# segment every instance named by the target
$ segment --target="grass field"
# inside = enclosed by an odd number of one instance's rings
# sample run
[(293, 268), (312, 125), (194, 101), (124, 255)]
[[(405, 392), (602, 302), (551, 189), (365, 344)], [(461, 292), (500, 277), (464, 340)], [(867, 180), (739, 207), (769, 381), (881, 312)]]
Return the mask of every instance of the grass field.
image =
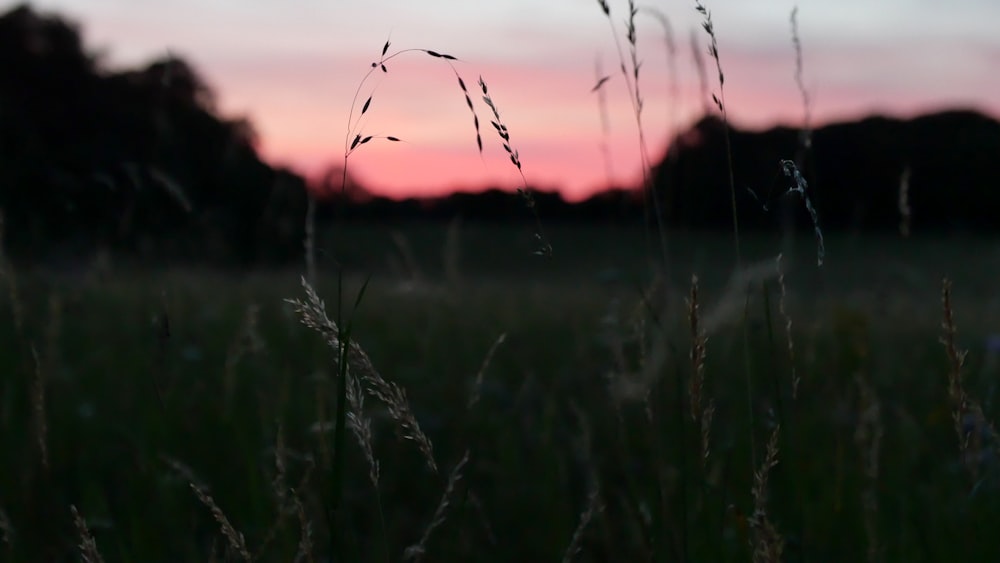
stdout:
[[(992, 240), (828, 236), (826, 265), (818, 269), (810, 237), (786, 244), (776, 237), (743, 237), (744, 259), (753, 274), (730, 286), (733, 260), (729, 236), (673, 235), (667, 291), (653, 292), (642, 234), (627, 230), (550, 226), (554, 255), (548, 260), (530, 256), (530, 231), (520, 226), (455, 225), (353, 226), (321, 244), (319, 294), (336, 321), (338, 284), (331, 257), (344, 256), (343, 321), (382, 377), (403, 387), (415, 421), (432, 444), (434, 471), (412, 428), (401, 428), (392, 409), (365, 389), (363, 415), (371, 421), (371, 453), (378, 463), (377, 488), (363, 447), (351, 432), (337, 442), (338, 352), (305, 325), (287, 298), (306, 299), (297, 272), (130, 271), (112, 266), (86, 272), (5, 271), (0, 312), (1, 553), (10, 561), (70, 560), (101, 555), (105, 561), (303, 560), (427, 561), (749, 561), (754, 551), (779, 548), (787, 561), (997, 561), (1000, 548), (991, 533), (1000, 514), (995, 447), (988, 429), (969, 433), (963, 465), (949, 390), (949, 357), (942, 343), (941, 277), (951, 278), (958, 347), (968, 349), (963, 390), (994, 420), (998, 354), (996, 315), (1000, 247)], [(688, 308), (691, 274), (699, 275), (699, 317), (705, 351), (700, 406), (692, 417), (691, 381), (697, 381)], [(782, 300), (774, 258), (783, 249), (787, 295)], [(795, 358), (790, 358), (782, 303), (791, 319)], [(356, 312), (349, 311), (367, 274), (371, 280)], [(711, 401), (715, 413), (706, 435), (700, 425)], [(74, 524), (72, 505), (88, 530)]]
[[(637, 227), (550, 224), (533, 200), (516, 146), (482, 77), (471, 89), (445, 53), (423, 49), (391, 51), (387, 40), (348, 110), (342, 178), (346, 187), (350, 155), (369, 143), (400, 139), (369, 134), (363, 120), (374, 96), (361, 87), (404, 52), (451, 66), (470, 112), (480, 155), (484, 137), (500, 144), (519, 175), (526, 211), (519, 224), (353, 224), (314, 234), (316, 206), (307, 203), (304, 268), (247, 272), (178, 266), (135, 268), (104, 256), (87, 269), (65, 263), (23, 270), (0, 262), (0, 561), (484, 561), (678, 561), (683, 562), (1000, 561), (994, 526), (1000, 516), (996, 383), (1000, 365), (1000, 240), (966, 237), (826, 234), (825, 261), (820, 268), (812, 232), (790, 239), (741, 232), (728, 126), (724, 130), (734, 232), (667, 234), (667, 249)], [(623, 37), (607, 0), (598, 0), (615, 40), (623, 82), (633, 106), (649, 217), (662, 211), (643, 125), (635, 2), (629, 1)], [(810, 108), (795, 10), (790, 27), (803, 113), (800, 158), (779, 163), (820, 236), (819, 216), (809, 198)], [(711, 12), (698, 0), (709, 58), (692, 37), (703, 93), (727, 125), (723, 67)], [(901, 231), (911, 229), (907, 181), (900, 181)], [(669, 72), (676, 68), (668, 39)]]

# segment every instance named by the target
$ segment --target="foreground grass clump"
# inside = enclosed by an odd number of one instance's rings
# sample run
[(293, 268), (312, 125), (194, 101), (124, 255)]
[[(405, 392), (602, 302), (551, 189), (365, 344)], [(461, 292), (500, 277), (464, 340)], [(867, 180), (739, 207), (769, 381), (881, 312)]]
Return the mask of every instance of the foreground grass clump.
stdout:
[[(641, 560), (742, 561), (783, 556), (801, 560), (993, 560), (999, 553), (988, 532), (998, 513), (992, 406), (996, 351), (987, 348), (990, 313), (962, 296), (980, 275), (958, 268), (945, 331), (937, 270), (962, 257), (935, 253), (941, 241), (919, 241), (920, 249), (898, 251), (901, 262), (877, 268), (859, 251), (854, 262), (867, 279), (831, 264), (820, 284), (786, 257), (783, 299), (773, 258), (762, 263), (749, 289), (727, 296), (725, 268), (701, 259), (726, 243), (707, 240), (676, 268), (700, 273), (697, 294), (683, 277), (671, 281), (672, 295), (638, 293), (614, 241), (590, 258), (524, 279), (494, 279), (491, 270), (464, 271), (461, 285), (446, 284), (425, 267), (420, 284), (383, 273), (374, 276), (351, 322), (351, 339), (386, 385), (402, 391), (396, 406), (370, 392), (357, 358), (347, 354), (355, 395), (346, 406), (349, 433), (341, 451), (333, 447), (339, 356), (322, 335), (308, 329), (287, 299), (308, 300), (295, 274), (232, 275), (208, 272), (125, 273), (87, 280), (20, 271), (6, 277), (0, 314), (0, 432), (6, 459), (0, 470), (1, 548), (10, 560), (66, 560), (97, 552), (105, 561), (209, 560), (319, 561), (333, 553), (350, 560)], [(317, 297), (335, 296), (338, 284), (331, 277), (317, 286)], [(830, 252), (843, 256), (856, 242), (833, 239)], [(415, 239), (415, 260), (428, 264), (435, 258)], [(744, 371), (754, 373), (749, 423)], [(343, 295), (356, 296), (362, 280), (348, 276)], [(338, 484), (343, 492), (335, 515), (330, 510), (331, 492)], [(621, 282), (594, 270), (621, 265)], [(343, 451), (343, 472), (334, 483), (335, 452)], [(873, 259), (891, 242), (867, 241)], [(406, 406), (414, 427), (401, 426), (398, 406)], [(743, 324), (748, 327), (750, 357), (743, 356)], [(798, 263), (809, 263), (812, 249), (803, 245)], [(953, 246), (979, 254), (974, 240)], [(557, 241), (580, 235), (553, 229)], [(787, 318), (795, 351), (789, 355)]]

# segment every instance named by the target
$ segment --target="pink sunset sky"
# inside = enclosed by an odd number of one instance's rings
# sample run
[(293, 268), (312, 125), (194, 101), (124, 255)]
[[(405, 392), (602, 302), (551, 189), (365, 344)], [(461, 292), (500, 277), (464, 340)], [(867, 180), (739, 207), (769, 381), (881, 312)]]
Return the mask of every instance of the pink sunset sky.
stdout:
[[(389, 37), (390, 51), (413, 48), (430, 49), (460, 58), (454, 65), (472, 91), (481, 119), (490, 115), (475, 86), (480, 74), (486, 81), (519, 153), (529, 185), (559, 190), (570, 199), (581, 199), (612, 182), (635, 186), (641, 171), (635, 120), (621, 74), (611, 28), (596, 0), (289, 0), (47, 0), (31, 4), (37, 9), (59, 13), (80, 23), (87, 47), (105, 52), (105, 64), (112, 69), (140, 65), (171, 52), (191, 63), (216, 92), (220, 112), (227, 117), (248, 116), (260, 135), (260, 150), (267, 160), (315, 177), (327, 166), (342, 164), (352, 97)], [(797, 3), (806, 85), (812, 100), (814, 125), (878, 112), (903, 117), (956, 106), (1000, 115), (1000, 7), (997, 0), (836, 0), (803, 0)], [(483, 157), (477, 150), (471, 116), (450, 67), (424, 54), (411, 52), (389, 62), (387, 74), (377, 73), (363, 85), (356, 107), (372, 94), (372, 104), (360, 124), (361, 135), (396, 135), (405, 142), (372, 141), (350, 156), (350, 172), (374, 193), (392, 196), (431, 195), (490, 186), (514, 189), (522, 183), (485, 118)], [(725, 97), (733, 124), (753, 128), (802, 123), (802, 103), (796, 87), (789, 17), (795, 2), (782, 0), (703, 0), (712, 13), (726, 79)], [(645, 101), (643, 120), (652, 162), (659, 161), (673, 132), (697, 120), (703, 107), (690, 46), (693, 32), (704, 51), (707, 41), (694, 1), (638, 2), (640, 9), (655, 8), (669, 17), (676, 46), (677, 95), (673, 97), (663, 25), (644, 10), (637, 19), (639, 57), (643, 62), (640, 85)], [(604, 136), (597, 94), (592, 93), (598, 61), (613, 78), (605, 86), (609, 132)], [(627, 2), (610, 0), (612, 22), (624, 45)], [(709, 70), (711, 92), (719, 92), (713, 65)], [(610, 159), (603, 158), (602, 144), (607, 143)]]

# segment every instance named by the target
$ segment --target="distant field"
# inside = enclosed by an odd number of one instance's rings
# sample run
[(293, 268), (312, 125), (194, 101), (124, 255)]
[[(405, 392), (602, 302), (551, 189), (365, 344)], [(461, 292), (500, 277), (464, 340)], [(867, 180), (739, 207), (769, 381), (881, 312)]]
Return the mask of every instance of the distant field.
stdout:
[[(337, 394), (337, 357), (318, 333), (302, 325), (286, 298), (305, 298), (297, 272), (125, 271), (112, 265), (75, 275), (20, 271), (0, 279), (0, 444), (0, 504), (4, 551), (11, 561), (72, 560), (80, 551), (69, 505), (78, 508), (106, 561), (240, 560), (238, 538), (231, 541), (190, 484), (211, 496), (254, 555), (265, 561), (311, 560), (328, 561), (332, 550), (351, 560), (394, 561), (422, 540), (457, 462), (469, 451), (437, 525), (423, 542), (427, 561), (559, 561), (575, 545), (580, 561), (750, 561), (750, 541), (771, 526), (782, 535), (787, 561), (859, 561), (873, 553), (886, 561), (1000, 560), (994, 528), (1000, 513), (996, 444), (987, 429), (972, 433), (963, 466), (949, 399), (949, 360), (942, 343), (941, 279), (951, 278), (958, 347), (970, 350), (963, 372), (968, 395), (982, 403), (986, 420), (995, 420), (1000, 354), (1000, 240), (828, 236), (825, 266), (816, 268), (815, 241), (806, 233), (786, 245), (779, 237), (743, 236), (742, 254), (752, 276), (727, 288), (735, 264), (732, 239), (725, 235), (671, 235), (666, 290), (653, 291), (649, 249), (640, 231), (548, 225), (555, 256), (548, 260), (531, 255), (530, 222), (522, 226), (439, 225), (353, 226), (321, 237), (319, 295), (336, 321), (338, 287), (334, 255), (346, 266), (343, 319), (379, 374), (403, 387), (416, 420), (433, 445), (434, 474), (414, 440), (400, 440), (397, 424), (379, 398), (364, 397), (380, 472), (377, 490), (362, 448), (348, 431), (343, 478), (337, 478), (332, 424)], [(714, 401), (707, 462), (701, 464), (702, 432), (690, 415), (691, 339), (686, 301), (692, 273), (700, 277), (700, 321), (707, 336), (702, 406)], [(753, 482), (777, 424), (777, 465), (770, 469), (765, 514), (754, 515)], [(795, 358), (790, 360), (774, 260), (782, 250)], [(327, 516), (339, 485), (345, 493), (331, 525)], [(349, 310), (367, 274), (371, 282), (354, 314)], [(802, 381), (792, 397), (792, 370)]]

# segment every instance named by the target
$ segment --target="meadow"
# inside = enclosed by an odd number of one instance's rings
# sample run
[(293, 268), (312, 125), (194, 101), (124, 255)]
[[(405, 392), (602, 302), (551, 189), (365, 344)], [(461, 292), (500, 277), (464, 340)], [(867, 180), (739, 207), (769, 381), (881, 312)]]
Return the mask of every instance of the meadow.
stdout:
[[(530, 225), (442, 225), (355, 226), (338, 231), (348, 242), (319, 245), (356, 258), (339, 274), (320, 259), (316, 292), (349, 333), (332, 334), (364, 349), (361, 359), (304, 324), (291, 299), (309, 303), (298, 271), (224, 272), (186, 268), (134, 271), (108, 264), (74, 273), (5, 268), (0, 316), (2, 386), (0, 400), (2, 550), (7, 560), (165, 561), (169, 560), (696, 561), (994, 560), (1000, 552), (990, 533), (998, 515), (995, 447), (990, 428), (969, 421), (971, 399), (981, 403), (985, 420), (993, 420), (997, 361), (994, 278), (999, 256), (995, 240), (828, 236), (826, 265), (816, 267), (814, 240), (745, 235), (742, 249), (749, 274), (733, 278), (731, 239), (722, 235), (677, 234), (670, 237), (670, 272), (654, 285), (641, 230), (549, 225), (554, 256), (541, 259), (517, 249), (530, 243)], [(945, 273), (953, 283), (949, 308), (959, 328), (954, 346), (970, 351), (962, 369), (966, 407), (955, 402), (941, 291)], [(337, 435), (340, 366), (349, 365), (364, 405), (344, 409), (347, 432)], [(404, 396), (369, 393), (369, 367)], [(952, 416), (960, 408), (966, 442), (961, 448)], [(700, 281), (693, 309), (691, 275)]]
[[(906, 192), (900, 189), (902, 234), (823, 233), (795, 161), (780, 162), (816, 230), (792, 236), (739, 232), (732, 154), (728, 154), (733, 233), (674, 232), (666, 226), (554, 224), (535, 205), (523, 174), (523, 221), (319, 225), (313, 200), (306, 209), (304, 267), (253, 271), (184, 265), (137, 268), (106, 254), (86, 267), (52, 264), (21, 268), (0, 260), (0, 555), (9, 561), (755, 561), (1000, 561), (994, 526), (1000, 514), (995, 401), (1000, 355), (996, 277), (1000, 271), (1000, 246), (991, 238), (911, 232)], [(630, 2), (624, 43), (615, 36), (624, 81), (633, 102), (651, 207), (659, 213), (642, 124), (634, 2)], [(372, 101), (360, 88), (349, 114), (342, 176), (347, 185), (349, 156), (368, 143), (399, 139), (366, 135), (360, 124)], [(482, 78), (476, 91), (491, 112), (481, 112), (519, 173), (519, 155)], [(726, 119), (723, 70), (710, 13), (697, 1), (718, 80), (713, 107)], [(362, 84), (398, 54), (415, 53), (450, 65), (456, 57), (420, 48), (389, 53), (389, 41)], [(483, 141), (472, 92), (453, 66), (473, 119), (480, 152)], [(795, 77), (809, 116), (794, 12)], [(609, 3), (597, 1), (617, 34)]]

